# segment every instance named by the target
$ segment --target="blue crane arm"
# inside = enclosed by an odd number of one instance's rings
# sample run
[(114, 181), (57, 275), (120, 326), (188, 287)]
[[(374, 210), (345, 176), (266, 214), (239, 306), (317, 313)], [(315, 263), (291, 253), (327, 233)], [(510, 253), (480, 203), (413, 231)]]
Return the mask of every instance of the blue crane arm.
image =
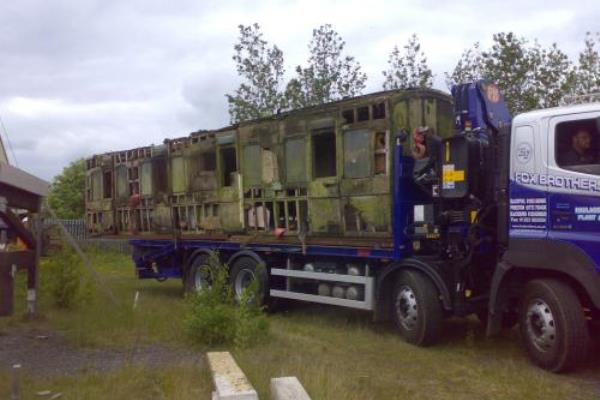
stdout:
[(511, 123), (511, 116), (503, 96), (497, 85), (493, 83), (483, 80), (453, 86), (451, 92), (454, 99), (455, 107), (455, 126), (458, 132), (463, 132), (470, 131), (479, 132), (481, 139), (487, 139), (487, 135), (491, 132), (496, 133)]

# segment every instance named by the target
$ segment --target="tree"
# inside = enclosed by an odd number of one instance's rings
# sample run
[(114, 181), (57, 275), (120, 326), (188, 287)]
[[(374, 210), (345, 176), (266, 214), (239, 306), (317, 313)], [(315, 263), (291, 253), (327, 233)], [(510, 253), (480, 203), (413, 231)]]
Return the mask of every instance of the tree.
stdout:
[(243, 81), (233, 94), (226, 94), (229, 105), (229, 112), (232, 123), (258, 118), (274, 114), (284, 107), (284, 94), (282, 88), (283, 84), (284, 66), (283, 52), (275, 45), (269, 48), (260, 31), (260, 26), (256, 23), (250, 26), (239, 25), (239, 41), (234, 47), (235, 52), (233, 59), (236, 63), (236, 68)]
[(600, 92), (600, 56), (598, 48), (600, 45), (600, 33), (596, 33), (595, 36), (588, 32), (587, 31), (585, 41), (585, 49), (579, 54), (578, 67), (576, 73), (576, 77), (575, 92), (580, 95), (591, 94), (591, 93)]
[(82, 158), (71, 163), (61, 171), (62, 172), (53, 179), (48, 197), (48, 201), (50, 206), (55, 212), (58, 218), (69, 219), (73, 219), (82, 218), (85, 213), (85, 199), (84, 195), (85, 191), (85, 162)]
[(428, 66), (425, 54), (422, 50), (416, 34), (413, 34), (404, 48), (404, 54), (401, 54), (398, 46), (395, 46), (388, 59), (389, 69), (382, 72), (385, 78), (383, 85), (384, 89), (388, 90), (393, 89), (420, 88), (430, 88), (433, 84), (433, 75), (431, 70)]
[(367, 77), (362, 71), (360, 63), (353, 57), (344, 54), (345, 43), (340, 36), (328, 23), (313, 30), (313, 35), (309, 47), (310, 54), (307, 67), (297, 66), (296, 71), (297, 76), (290, 81), (286, 88), (287, 105), (291, 108), (296, 108), (320, 104), (339, 99), (358, 95), (364, 90)]
[(513, 114), (533, 109), (557, 105), (562, 97), (571, 92), (575, 81), (573, 65), (565, 54), (554, 44), (546, 49), (541, 47), (536, 41), (532, 47), (525, 38), (520, 38), (510, 32), (494, 34), (491, 48), (482, 52), (477, 44), (463, 53), (454, 70), (450, 74), (446, 73), (446, 81), (449, 86), (455, 84), (477, 79), (486, 79), (496, 82), (502, 90), (509, 108)]
[(451, 73), (445, 72), (446, 80), (445, 78), (446, 84), (449, 88), (456, 84), (469, 82), (481, 79), (484, 77), (484, 67), (483, 56), (481, 51), (479, 42), (476, 42), (473, 47), (464, 51), (461, 56), (454, 69)]
[(532, 63), (535, 67), (532, 78), (533, 86), (533, 97), (536, 103), (534, 108), (544, 108), (558, 106), (565, 95), (569, 95), (573, 92), (576, 81), (576, 75), (574, 66), (566, 54), (559, 49), (555, 42), (547, 49), (542, 48), (538, 43), (531, 50)]

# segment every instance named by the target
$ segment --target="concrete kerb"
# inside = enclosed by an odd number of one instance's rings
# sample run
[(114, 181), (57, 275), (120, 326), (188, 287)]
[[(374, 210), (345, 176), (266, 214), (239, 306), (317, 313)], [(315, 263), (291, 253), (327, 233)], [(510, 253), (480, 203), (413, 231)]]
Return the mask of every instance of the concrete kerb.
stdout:
[(229, 352), (208, 352), (207, 358), (211, 371), (215, 387), (215, 391), (212, 396), (212, 400), (258, 400), (257, 393), (250, 383)]
[(270, 384), (271, 400), (310, 400), (309, 395), (296, 377), (280, 377), (278, 378), (272, 378)]
[[(212, 394), (212, 400), (258, 400), (258, 395), (243, 372), (239, 367), (229, 352), (210, 352), (206, 354), (216, 390)], [(271, 400), (310, 400), (309, 395), (296, 377), (280, 377), (271, 379), (270, 388)]]

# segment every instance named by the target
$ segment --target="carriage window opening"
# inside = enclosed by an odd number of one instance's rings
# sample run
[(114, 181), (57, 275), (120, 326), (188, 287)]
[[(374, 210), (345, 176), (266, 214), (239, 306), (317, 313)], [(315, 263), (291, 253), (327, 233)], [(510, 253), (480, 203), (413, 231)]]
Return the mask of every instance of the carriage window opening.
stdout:
[(365, 107), (361, 107), (357, 108), (357, 119), (359, 122), (364, 121), (368, 121), (369, 119), (369, 107), (367, 106), (363, 106)]
[(207, 153), (202, 153), (200, 157), (201, 161), (200, 163), (200, 167), (202, 171), (215, 171), (216, 169), (216, 156), (215, 152), (205, 152)]
[(344, 123), (349, 124), (351, 124), (355, 122), (354, 109), (350, 109), (342, 111), (342, 116), (344, 120)]
[(312, 140), (313, 172), (315, 178), (335, 176), (337, 175), (336, 166), (336, 139), (334, 131), (327, 131), (313, 135)]
[(221, 148), (222, 170), (222, 178), (223, 186), (232, 186), (234, 181), (233, 175), (237, 170), (237, 166), (235, 148), (233, 147)]
[(374, 153), (375, 161), (374, 163), (375, 167), (375, 174), (386, 174), (387, 166), (387, 147), (386, 132), (377, 132), (375, 135), (375, 155)]
[(105, 199), (112, 198), (112, 172), (110, 171), (105, 171), (103, 177), (103, 196)]
[(385, 110), (385, 104), (386, 103), (382, 102), (381, 103), (377, 103), (372, 105), (372, 111), (373, 119), (384, 119), (386, 115)]

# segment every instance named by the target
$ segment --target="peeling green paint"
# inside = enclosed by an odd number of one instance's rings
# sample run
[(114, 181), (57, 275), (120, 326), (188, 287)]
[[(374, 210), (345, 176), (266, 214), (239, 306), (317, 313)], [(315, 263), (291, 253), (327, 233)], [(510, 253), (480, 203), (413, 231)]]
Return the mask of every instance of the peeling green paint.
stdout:
[(171, 158), (170, 168), (170, 172), (172, 187), (172, 191), (175, 193), (181, 193), (186, 191), (187, 185), (186, 186), (187, 177), (185, 173), (185, 168), (184, 159), (182, 156), (179, 156)]
[(318, 233), (326, 233), (337, 234), (341, 233), (340, 208), (340, 200), (337, 198), (326, 198), (322, 199), (312, 199), (309, 203), (309, 225), (311, 232)]
[(390, 209), (390, 196), (356, 196), (349, 198), (349, 204), (357, 210), (361, 219), (363, 220), (366, 226), (365, 232), (389, 232), (391, 229), (390, 222), (391, 218)]

